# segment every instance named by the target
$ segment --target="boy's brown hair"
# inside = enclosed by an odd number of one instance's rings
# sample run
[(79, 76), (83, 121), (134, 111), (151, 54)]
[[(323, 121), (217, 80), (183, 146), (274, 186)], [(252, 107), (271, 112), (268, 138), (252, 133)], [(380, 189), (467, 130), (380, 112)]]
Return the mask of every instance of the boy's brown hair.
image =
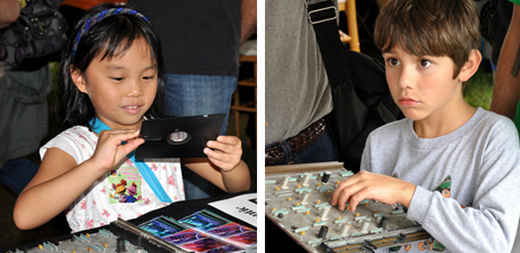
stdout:
[(478, 14), (473, 0), (390, 0), (381, 10), (376, 22), (374, 38), (376, 44), (382, 52), (388, 52), (397, 45), (412, 54), (419, 56), (429, 55), (436, 56), (449, 56), (454, 62), (455, 67), (453, 79), (458, 75), (462, 67), (468, 59), (472, 49), (478, 49), (481, 39)]

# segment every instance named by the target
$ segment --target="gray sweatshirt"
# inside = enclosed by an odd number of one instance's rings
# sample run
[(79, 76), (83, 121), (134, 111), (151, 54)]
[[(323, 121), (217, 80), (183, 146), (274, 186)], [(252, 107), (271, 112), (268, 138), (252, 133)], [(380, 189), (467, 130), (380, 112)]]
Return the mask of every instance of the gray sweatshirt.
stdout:
[[(510, 252), (516, 234), (520, 212), (520, 153), (518, 135), (512, 121), (500, 115), (478, 108), (472, 118), (458, 129), (444, 136), (428, 139), (418, 138), (413, 129), (413, 120), (404, 119), (384, 126), (370, 134), (362, 159), (361, 168), (373, 172), (397, 177), (417, 185), (416, 189), (407, 212), (407, 218), (420, 223), (423, 227), (436, 241), (431, 240), (409, 245), (410, 250), (406, 251), (405, 246), (401, 247), (398, 252), (428, 252), (431, 247), (446, 248), (440, 252)], [(389, 252), (388, 248), (377, 252)]]

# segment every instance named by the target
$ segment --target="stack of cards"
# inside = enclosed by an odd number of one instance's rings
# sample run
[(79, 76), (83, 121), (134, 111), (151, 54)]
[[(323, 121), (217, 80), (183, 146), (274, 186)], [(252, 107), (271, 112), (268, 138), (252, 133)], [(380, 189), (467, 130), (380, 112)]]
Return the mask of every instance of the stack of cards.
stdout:
[(214, 253), (219, 252), (245, 252), (246, 249), (256, 247), (257, 237), (256, 231), (252, 229), (230, 221), (205, 209), (178, 220), (164, 216), (157, 217), (140, 225), (140, 228), (150, 233), (187, 251), (196, 252)]

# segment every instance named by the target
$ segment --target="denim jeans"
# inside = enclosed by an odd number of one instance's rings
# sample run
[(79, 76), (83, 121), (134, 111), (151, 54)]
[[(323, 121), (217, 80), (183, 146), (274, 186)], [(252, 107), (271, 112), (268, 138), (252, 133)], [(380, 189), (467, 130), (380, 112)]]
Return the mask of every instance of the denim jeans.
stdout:
[(237, 77), (229, 76), (215, 76), (193, 75), (165, 74), (165, 85), (167, 93), (166, 104), (167, 102), (167, 112), (172, 115), (177, 116), (188, 116), (221, 113), (226, 114), (220, 133), (221, 135), (225, 135), (227, 131), (227, 124), (231, 102), (232, 95), (236, 88), (237, 84)]
[(331, 161), (338, 161), (338, 150), (331, 130), (327, 127), (325, 133), (305, 148), (294, 154), (291, 147), (287, 142), (282, 142), (266, 146), (266, 149), (272, 147), (276, 145), (280, 145), (285, 155), (285, 159), (281, 161), (275, 165), (299, 164), (304, 163), (311, 163)]
[[(179, 116), (188, 116), (221, 113), (226, 114), (220, 133), (221, 135), (225, 135), (227, 131), (228, 119), (232, 95), (237, 85), (237, 77), (231, 76), (217, 76), (195, 75), (171, 74), (166, 74), (164, 78), (167, 95), (166, 97), (167, 111), (170, 115)], [(183, 168), (183, 174), (185, 193), (187, 200), (193, 199), (206, 198), (214, 195), (214, 186), (209, 182), (187, 168)]]
[(39, 166), (28, 159), (24, 157), (21, 158), (13, 159), (6, 162), (0, 171), (0, 182), (7, 186), (11, 190), (18, 195), (19, 195), (26, 186), (34, 176), (38, 170)]

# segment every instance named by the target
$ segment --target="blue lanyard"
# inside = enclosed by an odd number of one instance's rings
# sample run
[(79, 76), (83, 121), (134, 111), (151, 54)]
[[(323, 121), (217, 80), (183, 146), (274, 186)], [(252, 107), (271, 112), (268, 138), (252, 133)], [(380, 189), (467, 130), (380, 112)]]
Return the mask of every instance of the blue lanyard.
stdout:
[[(156, 195), (161, 202), (167, 202), (172, 203), (171, 199), (166, 193), (156, 176), (145, 162), (140, 159), (135, 159), (135, 151), (133, 151), (126, 156), (133, 162), (133, 163), (138, 169), (140, 173)], [(108, 130), (112, 129), (100, 120), (96, 118), (92, 118), (89, 122), (90, 126), (91, 126), (92, 130), (98, 134), (104, 130)]]

